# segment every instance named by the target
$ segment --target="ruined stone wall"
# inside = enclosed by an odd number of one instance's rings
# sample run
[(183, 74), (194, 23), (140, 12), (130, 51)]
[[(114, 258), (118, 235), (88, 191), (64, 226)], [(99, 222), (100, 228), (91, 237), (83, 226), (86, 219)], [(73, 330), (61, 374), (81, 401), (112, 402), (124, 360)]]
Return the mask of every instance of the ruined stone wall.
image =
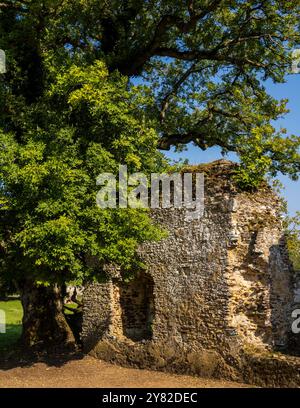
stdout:
[(168, 237), (159, 242), (145, 244), (138, 249), (147, 267), (146, 271), (136, 277), (136, 281), (125, 283), (118, 272), (114, 272), (107, 283), (89, 285), (84, 295), (84, 311), (82, 337), (86, 349), (101, 358), (120, 363), (180, 372), (239, 379), (241, 371), (241, 353), (243, 349), (268, 350), (276, 344), (284, 346), (287, 341), (291, 300), (291, 270), (288, 262), (278, 214), (279, 203), (277, 198), (269, 188), (254, 194), (238, 192), (231, 178), (233, 166), (227, 162), (221, 161), (196, 170), (206, 172), (205, 185), (205, 209), (203, 217), (199, 220), (185, 221), (185, 209), (154, 209), (151, 216), (170, 232)]
[(287, 346), (291, 324), (291, 307), (293, 295), (291, 265), (289, 260), (278, 212), (280, 202), (270, 189), (254, 194), (244, 193), (238, 194), (232, 214), (232, 230), (236, 237), (236, 241), (228, 252), (227, 282), (230, 290), (229, 314), (228, 318), (232, 327), (236, 330), (243, 343), (256, 348), (275, 348)]

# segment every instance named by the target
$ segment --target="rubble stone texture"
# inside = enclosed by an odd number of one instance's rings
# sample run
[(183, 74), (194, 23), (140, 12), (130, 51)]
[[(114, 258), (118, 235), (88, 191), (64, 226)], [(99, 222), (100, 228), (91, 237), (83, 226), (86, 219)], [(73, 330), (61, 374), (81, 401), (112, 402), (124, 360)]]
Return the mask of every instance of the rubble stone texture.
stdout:
[(158, 242), (146, 243), (140, 247), (139, 252), (146, 265), (146, 271), (136, 273), (136, 278), (129, 282), (124, 282), (119, 271), (112, 269), (107, 282), (88, 285), (84, 294), (82, 339), (86, 350), (103, 359), (127, 365), (241, 380), (246, 372), (249, 379), (255, 378), (243, 366), (245, 359), (241, 358), (248, 353), (269, 353), (273, 350), (287, 347), (291, 325), (291, 310), (293, 302), (293, 275), (284, 240), (280, 215), (280, 200), (267, 184), (255, 193), (239, 191), (232, 178), (236, 164), (223, 160), (191, 168), (186, 171), (205, 172), (205, 208), (203, 217), (198, 220), (186, 220), (186, 209), (152, 209), (152, 218), (169, 231), (168, 237)]

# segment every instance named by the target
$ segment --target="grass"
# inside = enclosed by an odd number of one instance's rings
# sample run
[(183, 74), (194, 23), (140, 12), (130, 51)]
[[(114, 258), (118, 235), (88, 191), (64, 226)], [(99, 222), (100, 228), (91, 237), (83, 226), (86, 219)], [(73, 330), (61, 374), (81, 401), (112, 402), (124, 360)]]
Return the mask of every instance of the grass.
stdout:
[[(6, 333), (0, 333), (0, 356), (14, 350), (21, 335), (22, 329), (22, 321), (23, 311), (20, 300), (17, 298), (12, 298), (6, 301), (0, 301), (0, 311), (5, 311), (6, 329)], [(76, 309), (78, 304), (72, 303), (67, 305), (69, 309), (65, 309), (65, 314), (71, 317)]]
[(2, 353), (9, 350), (16, 344), (19, 339), (21, 335), (22, 328), (22, 324), (21, 324), (23, 312), (20, 300), (16, 299), (11, 299), (7, 301), (0, 301), (0, 310), (3, 310), (5, 312), (6, 322), (6, 333), (0, 333), (0, 353)]

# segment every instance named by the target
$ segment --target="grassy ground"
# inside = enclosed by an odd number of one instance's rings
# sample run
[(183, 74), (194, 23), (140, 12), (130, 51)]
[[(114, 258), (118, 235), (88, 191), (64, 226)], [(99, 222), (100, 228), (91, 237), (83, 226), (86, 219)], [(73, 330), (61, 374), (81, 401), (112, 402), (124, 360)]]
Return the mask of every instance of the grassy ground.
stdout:
[(20, 337), (22, 328), (21, 323), (23, 313), (21, 303), (18, 299), (12, 299), (7, 301), (0, 301), (0, 310), (3, 310), (5, 312), (6, 320), (6, 333), (0, 333), (0, 353), (12, 348), (16, 343)]
[[(6, 319), (6, 333), (0, 333), (0, 353), (2, 353), (14, 349), (15, 346), (21, 335), (22, 327), (22, 318), (23, 312), (20, 300), (16, 298), (11, 298), (10, 300), (4, 301), (0, 301), (0, 312), (2, 309), (5, 313)], [(75, 310), (77, 306), (76, 304), (70, 303), (65, 311), (66, 315), (70, 317), (73, 313), (72, 310)]]

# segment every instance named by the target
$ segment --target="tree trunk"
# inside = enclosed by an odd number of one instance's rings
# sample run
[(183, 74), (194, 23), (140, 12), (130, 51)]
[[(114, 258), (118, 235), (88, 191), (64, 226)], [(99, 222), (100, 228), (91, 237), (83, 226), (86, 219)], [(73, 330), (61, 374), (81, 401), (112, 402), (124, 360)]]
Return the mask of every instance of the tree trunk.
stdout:
[(26, 347), (40, 346), (42, 348), (46, 348), (54, 346), (73, 348), (75, 347), (75, 340), (72, 332), (66, 321), (63, 311), (63, 300), (61, 290), (57, 285), (52, 285), (47, 287), (41, 286), (37, 286), (33, 281), (26, 281), (21, 288), (21, 300), (23, 308), (23, 321), (22, 344)]

